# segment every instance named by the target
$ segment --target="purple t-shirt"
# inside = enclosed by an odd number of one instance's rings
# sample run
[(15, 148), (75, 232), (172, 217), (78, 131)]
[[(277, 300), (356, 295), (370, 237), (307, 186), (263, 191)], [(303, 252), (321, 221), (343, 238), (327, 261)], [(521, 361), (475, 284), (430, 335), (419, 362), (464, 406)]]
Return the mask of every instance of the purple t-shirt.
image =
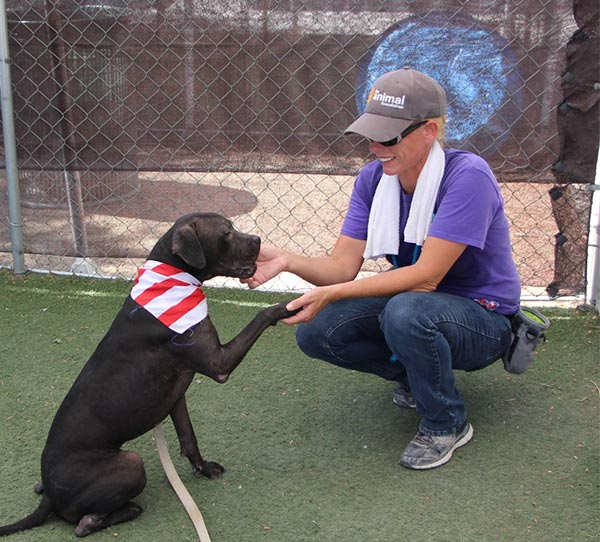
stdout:
[[(452, 149), (445, 149), (445, 169), (434, 208), (434, 218), (428, 232), (429, 236), (469, 245), (438, 285), (437, 291), (457, 295), (475, 300), (490, 309), (506, 315), (514, 314), (519, 308), (521, 284), (512, 255), (508, 221), (504, 212), (504, 201), (497, 182), (487, 163), (481, 158), (471, 153)], [(369, 214), (375, 191), (382, 174), (381, 161), (376, 160), (364, 166), (356, 179), (347, 214), (341, 230), (341, 234), (357, 239), (366, 240)], [(400, 247), (398, 255), (389, 255), (388, 259), (400, 267), (412, 264), (416, 245), (404, 242), (403, 234), (413, 196), (401, 190), (400, 203)]]

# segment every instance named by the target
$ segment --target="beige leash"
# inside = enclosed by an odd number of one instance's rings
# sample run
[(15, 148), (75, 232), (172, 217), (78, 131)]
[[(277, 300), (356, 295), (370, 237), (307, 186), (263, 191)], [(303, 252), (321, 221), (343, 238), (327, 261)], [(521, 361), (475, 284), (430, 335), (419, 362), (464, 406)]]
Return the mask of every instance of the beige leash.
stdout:
[(205, 525), (202, 515), (200, 511), (175, 469), (168, 451), (162, 424), (158, 424), (154, 429), (153, 432), (159, 456), (164, 470), (170, 483), (184, 506), (193, 523), (199, 537), (199, 542), (212, 542)]

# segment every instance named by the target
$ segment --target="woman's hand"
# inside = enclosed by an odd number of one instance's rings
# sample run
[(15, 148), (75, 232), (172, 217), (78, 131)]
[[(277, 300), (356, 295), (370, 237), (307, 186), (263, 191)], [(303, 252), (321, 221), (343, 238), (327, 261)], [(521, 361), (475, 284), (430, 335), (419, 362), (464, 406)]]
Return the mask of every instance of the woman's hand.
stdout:
[(290, 311), (301, 309), (298, 313), (293, 316), (281, 321), (287, 324), (292, 325), (312, 320), (322, 309), (334, 300), (333, 293), (333, 287), (327, 286), (323, 287), (317, 287), (311, 290), (300, 297), (288, 303), (286, 309)]
[(270, 245), (262, 245), (260, 251), (259, 255), (256, 261), (257, 269), (252, 277), (245, 279), (241, 279), (241, 282), (247, 284), (252, 289), (258, 287), (276, 276), (286, 268), (286, 264), (285, 251), (274, 246)]

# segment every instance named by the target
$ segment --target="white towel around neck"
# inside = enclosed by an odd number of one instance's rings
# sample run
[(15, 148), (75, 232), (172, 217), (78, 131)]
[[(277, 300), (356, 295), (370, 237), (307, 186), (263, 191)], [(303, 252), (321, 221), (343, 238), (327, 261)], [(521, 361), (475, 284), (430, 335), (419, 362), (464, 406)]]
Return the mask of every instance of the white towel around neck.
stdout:
[[(364, 259), (374, 259), (387, 254), (397, 254), (399, 249), (400, 184), (397, 176), (383, 174), (375, 192), (369, 217), (366, 246), (363, 255)], [(405, 241), (422, 246), (432, 220), (434, 206), (445, 167), (445, 154), (440, 144), (435, 140), (426, 162), (418, 178), (404, 232)]]

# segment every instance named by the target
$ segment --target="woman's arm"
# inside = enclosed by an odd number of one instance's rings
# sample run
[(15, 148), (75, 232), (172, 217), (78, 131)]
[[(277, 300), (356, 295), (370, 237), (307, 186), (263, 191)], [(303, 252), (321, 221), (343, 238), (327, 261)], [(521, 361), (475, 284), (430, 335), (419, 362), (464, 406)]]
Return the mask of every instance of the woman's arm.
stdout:
[(363, 263), (362, 255), (365, 247), (365, 241), (354, 239), (341, 234), (331, 254), (326, 257), (309, 257), (292, 253), (270, 245), (263, 245), (257, 261), (257, 270), (253, 277), (243, 281), (251, 288), (255, 288), (284, 271), (290, 272), (309, 282), (318, 286), (322, 286), (351, 281), (355, 278)]
[(345, 298), (390, 296), (405, 291), (415, 291), (428, 292), (435, 291), (439, 283), (466, 248), (466, 245), (433, 237), (428, 237), (423, 247), (421, 255), (415, 264), (361, 279), (315, 288), (297, 299), (290, 302), (287, 307), (289, 311), (303, 308), (298, 314), (283, 321), (289, 324), (294, 324), (310, 320), (328, 304), (334, 301)]

